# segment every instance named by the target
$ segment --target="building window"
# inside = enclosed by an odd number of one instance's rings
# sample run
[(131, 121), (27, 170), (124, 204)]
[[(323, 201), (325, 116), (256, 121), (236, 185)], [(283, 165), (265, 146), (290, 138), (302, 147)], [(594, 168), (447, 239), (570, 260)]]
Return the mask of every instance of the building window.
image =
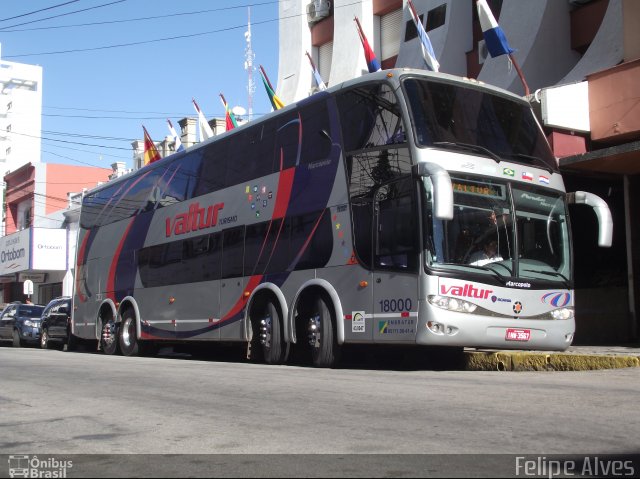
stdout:
[(443, 4), (429, 11), (427, 15), (426, 30), (428, 32), (437, 28), (445, 24), (446, 20), (446, 4)]
[(403, 13), (402, 9), (398, 9), (380, 17), (380, 28), (381, 50), (381, 59), (384, 60), (398, 55), (400, 47), (401, 30)]
[(321, 77), (327, 86), (329, 85), (330, 76), (332, 59), (333, 49), (333, 41), (331, 41), (318, 46), (318, 63), (317, 67)]
[[(406, 22), (405, 32), (405, 36), (404, 41), (407, 42), (417, 37), (417, 31), (415, 23), (412, 19)], [(420, 22), (424, 25), (424, 15), (422, 14), (423, 15), (419, 15)]]

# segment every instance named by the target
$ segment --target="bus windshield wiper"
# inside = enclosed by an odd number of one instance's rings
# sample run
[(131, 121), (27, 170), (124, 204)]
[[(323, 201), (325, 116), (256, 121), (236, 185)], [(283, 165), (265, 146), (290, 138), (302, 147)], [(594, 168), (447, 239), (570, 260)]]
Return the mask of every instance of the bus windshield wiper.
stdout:
[(493, 159), (499, 164), (502, 160), (500, 157), (488, 149), (479, 145), (465, 143), (459, 142), (450, 142), (441, 141), (432, 143), (434, 146), (449, 147), (457, 148), (471, 151), (483, 154)]
[(536, 156), (519, 153), (508, 153), (505, 155), (514, 158), (518, 158), (532, 160), (539, 164), (547, 171), (551, 174), (554, 172), (553, 168), (548, 164), (541, 158)]
[(564, 275), (563, 274), (558, 272), (540, 271), (535, 270), (523, 269), (523, 271), (538, 273), (539, 274), (551, 276), (558, 277), (562, 278), (563, 281), (568, 284), (569, 283), (569, 279)]

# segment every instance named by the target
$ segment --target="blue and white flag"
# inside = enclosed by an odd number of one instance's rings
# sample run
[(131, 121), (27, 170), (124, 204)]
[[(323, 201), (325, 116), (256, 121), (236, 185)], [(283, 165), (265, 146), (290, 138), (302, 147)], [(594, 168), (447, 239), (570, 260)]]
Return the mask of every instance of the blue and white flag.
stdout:
[(421, 41), (422, 54), (429, 70), (437, 72), (439, 71), (440, 65), (436, 58), (434, 50), (428, 35), (422, 24), (412, 1), (408, 0), (408, 4), (410, 8), (410, 12), (415, 24), (418, 35)]
[(175, 151), (178, 152), (184, 151), (185, 149), (181, 142), (180, 136), (177, 133), (173, 126), (171, 120), (167, 119), (169, 129), (172, 137), (175, 143)]
[(487, 48), (492, 58), (502, 55), (509, 54), (515, 52), (509, 45), (503, 31), (499, 26), (488, 5), (486, 0), (477, 0), (477, 8), (479, 20)]

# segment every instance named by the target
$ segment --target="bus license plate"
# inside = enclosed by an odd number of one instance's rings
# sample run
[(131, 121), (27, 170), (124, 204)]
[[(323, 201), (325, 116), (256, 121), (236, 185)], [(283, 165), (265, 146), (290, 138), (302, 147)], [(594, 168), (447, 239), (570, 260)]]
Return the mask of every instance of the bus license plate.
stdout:
[(526, 329), (507, 329), (505, 339), (508, 341), (529, 341), (531, 334), (530, 330)]

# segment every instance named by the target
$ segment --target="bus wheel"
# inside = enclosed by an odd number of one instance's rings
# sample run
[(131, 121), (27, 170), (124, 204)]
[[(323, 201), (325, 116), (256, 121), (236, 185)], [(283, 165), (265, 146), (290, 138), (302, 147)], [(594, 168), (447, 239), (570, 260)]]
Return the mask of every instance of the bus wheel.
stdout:
[(105, 354), (110, 355), (115, 355), (118, 351), (118, 326), (115, 322), (113, 318), (110, 318), (104, 325), (102, 329), (101, 344), (101, 348)]
[(268, 364), (279, 364), (285, 361), (286, 352), (283, 334), (283, 329), (281, 316), (277, 307), (272, 301), (267, 301), (259, 320), (258, 326), (259, 334), (259, 340), (262, 350), (264, 361)]
[(323, 297), (317, 296), (311, 306), (310, 313), (307, 325), (308, 341), (311, 348), (312, 362), (315, 367), (333, 367), (338, 361), (339, 350), (333, 325), (333, 314)]
[(139, 342), (138, 344), (137, 335), (136, 324), (134, 315), (131, 309), (129, 309), (124, 312), (122, 322), (120, 328), (119, 341), (120, 349), (124, 356), (138, 356), (140, 352)]

